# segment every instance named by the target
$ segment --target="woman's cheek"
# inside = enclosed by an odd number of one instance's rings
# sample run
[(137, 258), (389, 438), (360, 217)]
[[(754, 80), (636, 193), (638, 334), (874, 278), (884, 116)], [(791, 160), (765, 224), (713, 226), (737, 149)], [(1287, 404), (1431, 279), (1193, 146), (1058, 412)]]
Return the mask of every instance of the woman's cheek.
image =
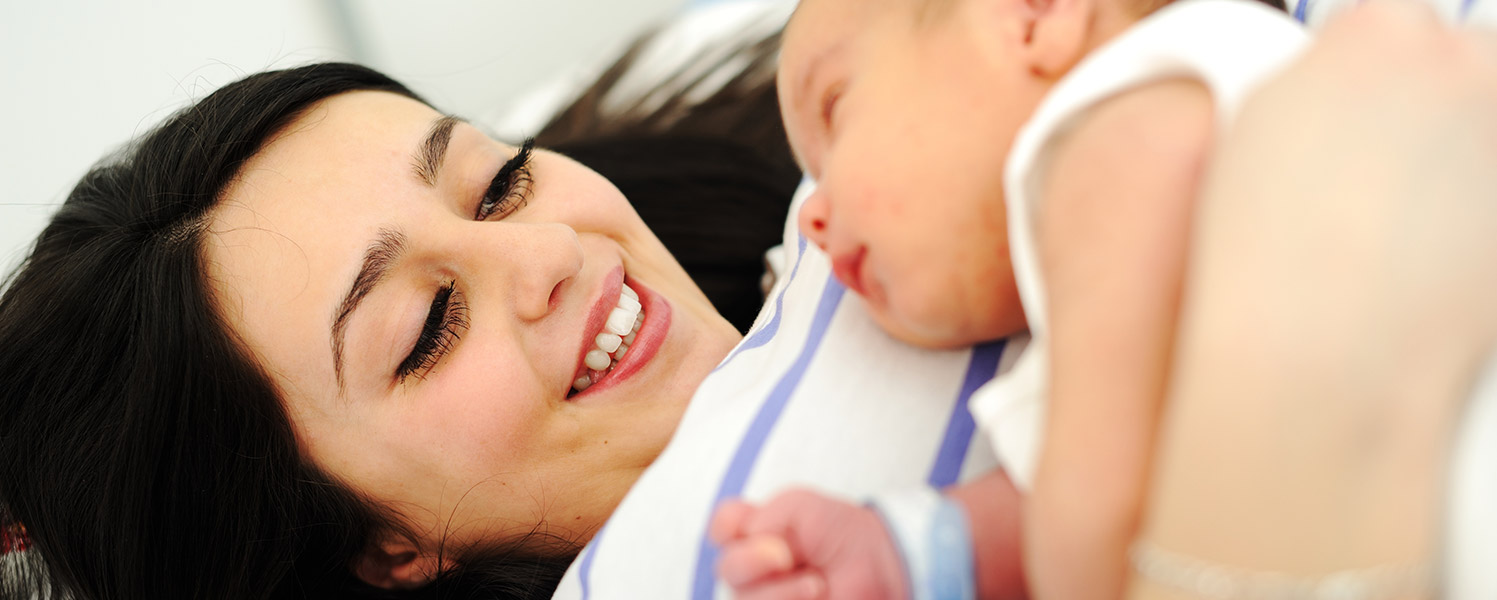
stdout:
[[(536, 429), (545, 406), (541, 389), (527, 365), (532, 363), (511, 349), (496, 347), (493, 341), (503, 334), (496, 328), (492, 330), (476, 331), (470, 329), (460, 356), (454, 357), (446, 376), (430, 378), (422, 383), (427, 385), (414, 407), (413, 421), (425, 421), (437, 438), (434, 442), (440, 444), (457, 432), (470, 432), (462, 437), (483, 445), (511, 448), (524, 443), (524, 439)], [(475, 319), (474, 327), (482, 327), (483, 322)]]

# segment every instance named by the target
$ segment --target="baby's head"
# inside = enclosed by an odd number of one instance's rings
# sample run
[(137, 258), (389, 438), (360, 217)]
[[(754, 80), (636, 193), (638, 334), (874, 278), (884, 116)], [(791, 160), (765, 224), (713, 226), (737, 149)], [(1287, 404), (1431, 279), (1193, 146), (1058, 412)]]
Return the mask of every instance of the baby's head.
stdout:
[(793, 150), (819, 187), (800, 212), (801, 231), (830, 254), (837, 277), (865, 298), (875, 319), (895, 337), (925, 347), (953, 347), (1006, 336), (1026, 327), (1009, 259), (1003, 185), (1004, 164), (1014, 136), (1052, 84), (1103, 38), (1121, 28), (1108, 5), (1138, 0), (803, 0), (786, 30), (778, 83), (783, 114)]

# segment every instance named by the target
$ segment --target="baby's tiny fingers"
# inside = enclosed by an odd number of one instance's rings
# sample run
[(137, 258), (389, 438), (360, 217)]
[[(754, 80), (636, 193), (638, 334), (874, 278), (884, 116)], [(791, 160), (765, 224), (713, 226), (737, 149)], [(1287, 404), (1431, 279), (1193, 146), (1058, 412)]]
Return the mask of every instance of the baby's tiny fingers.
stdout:
[(766, 579), (787, 573), (796, 565), (789, 545), (781, 538), (774, 536), (756, 536), (724, 546), (717, 565), (720, 578), (736, 589), (741, 589)]
[(824, 577), (818, 572), (810, 570), (802, 570), (790, 575), (763, 582), (750, 587), (739, 589), (735, 595), (738, 600), (821, 600), (827, 597), (828, 587)]
[(715, 544), (721, 545), (745, 536), (744, 528), (749, 519), (756, 510), (754, 506), (737, 499), (728, 499), (719, 504), (709, 523), (708, 538)]

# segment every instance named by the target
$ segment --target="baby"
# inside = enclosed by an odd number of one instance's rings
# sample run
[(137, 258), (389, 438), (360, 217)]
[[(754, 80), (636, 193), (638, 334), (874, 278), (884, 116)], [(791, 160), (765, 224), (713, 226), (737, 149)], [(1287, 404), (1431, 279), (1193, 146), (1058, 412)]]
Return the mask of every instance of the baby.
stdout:
[(924, 347), (956, 347), (1030, 331), (1030, 340), (1015, 366), (974, 394), (972, 408), (1005, 468), (944, 492), (915, 490), (874, 498), (870, 506), (851, 505), (806, 491), (786, 492), (759, 507), (730, 501), (715, 514), (710, 536), (723, 546), (718, 572), (744, 597), (1010, 597), (1032, 595), (1073, 600), (1121, 596), (1127, 573), (1127, 548), (1137, 529), (1171, 355), (1197, 186), (1216, 130), (1229, 119), (1245, 92), (1298, 51), (1305, 35), (1286, 14), (1246, 0), (1193, 0), (1163, 7), (1167, 0), (803, 0), (786, 30), (779, 79), (782, 110), (793, 149), (818, 186), (799, 213), (802, 232), (830, 255), (837, 278), (865, 299), (871, 314), (893, 336)]

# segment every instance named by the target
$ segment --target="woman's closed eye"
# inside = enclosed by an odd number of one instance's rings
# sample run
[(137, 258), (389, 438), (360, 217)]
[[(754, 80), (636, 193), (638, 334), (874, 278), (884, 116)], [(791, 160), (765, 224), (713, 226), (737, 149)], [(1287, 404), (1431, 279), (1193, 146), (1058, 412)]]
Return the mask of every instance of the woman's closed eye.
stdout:
[(437, 291), (418, 337), (410, 353), (397, 368), (396, 378), (402, 384), (412, 375), (424, 378), (446, 353), (451, 350), (468, 326), (467, 307), (456, 287), (456, 280), (446, 284)]
[[(402, 384), (412, 375), (423, 379), (454, 346), (468, 326), (468, 309), (456, 287), (456, 281), (451, 281), (439, 288), (435, 294), (417, 339), (407, 357), (397, 366), (395, 377)], [(531, 184), (530, 163), (534, 141), (530, 139), (523, 143), (516, 154), (501, 167), (477, 203), (474, 218), (481, 221), (494, 217), (502, 218), (523, 207), (528, 200)]]
[(528, 200), (531, 188), (530, 161), (534, 142), (534, 138), (525, 140), (514, 157), (502, 166), (478, 202), (474, 218), (481, 221), (496, 216), (502, 218), (523, 207)]

